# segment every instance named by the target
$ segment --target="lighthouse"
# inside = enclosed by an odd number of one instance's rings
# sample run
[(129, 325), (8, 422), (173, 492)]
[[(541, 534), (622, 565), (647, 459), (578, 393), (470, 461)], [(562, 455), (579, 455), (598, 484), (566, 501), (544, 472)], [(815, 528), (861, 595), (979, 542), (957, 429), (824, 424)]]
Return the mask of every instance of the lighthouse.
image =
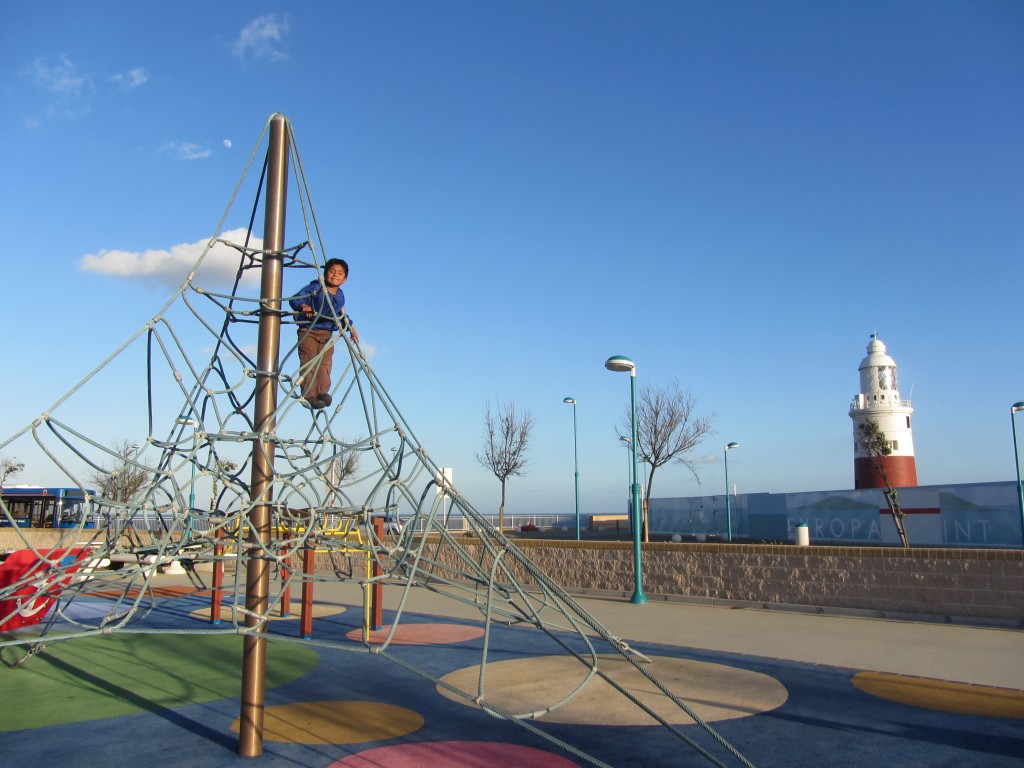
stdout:
[[(887, 353), (885, 344), (873, 333), (865, 356), (859, 366), (860, 390), (852, 402), (849, 413), (853, 423), (854, 445), (854, 476), (856, 489), (886, 487), (885, 477), (891, 487), (910, 487), (918, 485), (911, 422), (912, 409), (910, 401), (902, 399), (899, 393), (896, 362)], [(871, 457), (861, 445), (861, 425), (874, 420), (886, 438), (891, 452), (889, 456)]]

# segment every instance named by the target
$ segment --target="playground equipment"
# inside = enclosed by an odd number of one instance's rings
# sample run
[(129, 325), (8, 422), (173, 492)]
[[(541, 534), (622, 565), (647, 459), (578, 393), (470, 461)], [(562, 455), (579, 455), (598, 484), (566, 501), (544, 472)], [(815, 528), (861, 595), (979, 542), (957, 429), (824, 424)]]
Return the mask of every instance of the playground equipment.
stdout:
[[(728, 759), (751, 764), (655, 677), (647, 660), (605, 629), (544, 574), (451, 485), (435, 492), (442, 468), (425, 450), (359, 348), (342, 333), (333, 335), (334, 362), (331, 407), (313, 411), (302, 406), (300, 382), (320, 360), (299, 366), (295, 320), (285, 308), (289, 287), (305, 285), (328, 260), (290, 124), (281, 114), (269, 119), (214, 234), (179, 288), (144, 326), (61, 399), (0, 446), (23, 457), (31, 449), (88, 494), (96, 526), (64, 528), (55, 551), (67, 550), (122, 563), (118, 570), (94, 571), (88, 581), (73, 578), (83, 559), (44, 561), (63, 591), (55, 596), (31, 567), (0, 587), (0, 622), (11, 621), (18, 609), (4, 608), (27, 590), (55, 599), (40, 635), (0, 637), (0, 646), (25, 646), (27, 657), (42, 644), (123, 631), (146, 632), (147, 600), (159, 569), (171, 561), (181, 562), (197, 588), (207, 586), (199, 566), (212, 565), (211, 622), (201, 632), (241, 634), (244, 642), (239, 750), (244, 757), (261, 754), (266, 643), (283, 639), (267, 630), (272, 614), (290, 611), (291, 588), (301, 588), (306, 606), (317, 584), (346, 579), (364, 588), (364, 651), (379, 654), (438, 684), (438, 678), (395, 654), (390, 638), (423, 589), (477, 609), (485, 628), (480, 669), (488, 664), (488, 630), (496, 622), (531, 627), (549, 637), (554, 648), (580, 662), (580, 684), (562, 698), (518, 714), (489, 705), (484, 674), (474, 689), (451, 691), (495, 717), (511, 720), (592, 765), (606, 764), (540, 727), (544, 716), (574, 698), (595, 678), (603, 679), (715, 766)], [(599, 654), (610, 652), (629, 662), (693, 720), (712, 743), (705, 745), (643, 704), (606, 675)], [(113, 407), (145, 435), (139, 442), (109, 449), (91, 434), (89, 415)], [(105, 616), (76, 622), (76, 631), (55, 631), (53, 619), (84, 593), (116, 593)], [(381, 623), (372, 596), (382, 583), (402, 589), (388, 638), (371, 645), (367, 632)], [(306, 231), (298, 244), (285, 245), (288, 167), (295, 169), (296, 208)], [(245, 229), (224, 233), (223, 227), (245, 185), (255, 201)], [(443, 525), (445, 503), (461, 517), (477, 548), (470, 550)], [(222, 290), (209, 266), (231, 256), (236, 266), (232, 285)], [(210, 487), (210, 510), (195, 510), (191, 500)], [(258, 203), (265, 197), (263, 237), (253, 232)], [(257, 180), (249, 173), (266, 138), (268, 148)], [(354, 652), (351, 646), (318, 642), (318, 649)], [(312, 641), (305, 615), (300, 635), (288, 642)], [(386, 532), (382, 520), (403, 520), (401, 531)], [(0, 501), (0, 518), (13, 525), (12, 512)], [(348, 325), (344, 315), (332, 318), (339, 332)]]

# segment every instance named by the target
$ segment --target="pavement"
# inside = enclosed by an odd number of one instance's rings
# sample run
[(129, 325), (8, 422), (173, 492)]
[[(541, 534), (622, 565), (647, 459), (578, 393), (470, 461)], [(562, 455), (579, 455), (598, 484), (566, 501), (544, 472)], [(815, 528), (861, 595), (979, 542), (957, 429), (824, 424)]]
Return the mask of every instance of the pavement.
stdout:
[[(794, 768), (828, 766), (1024, 766), (1024, 631), (1017, 630), (657, 601), (637, 606), (619, 598), (572, 597), (584, 610), (645, 660), (637, 666), (659, 680), (709, 727), (704, 730), (608, 647), (596, 647), (607, 681), (599, 680), (563, 705), (585, 675), (564, 649), (584, 650), (573, 634), (482, 621), (480, 610), (425, 590), (413, 590), (396, 624), (401, 593), (395, 586), (384, 589), (384, 627), (363, 643), (361, 591), (351, 583), (316, 585), (312, 639), (298, 642), (300, 605), (269, 623), (265, 730), (260, 755), (239, 756), (241, 639), (230, 632), (230, 614), (222, 614), (228, 633), (209, 635), (209, 594), (192, 590), (182, 578), (161, 576), (162, 594), (148, 602), (144, 624), (158, 634), (110, 635), (52, 644), (20, 666), (12, 665), (22, 646), (0, 648), (0, 748), (4, 764), (30, 768), (55, 765), (277, 766), (320, 768), (480, 768), (497, 765), (555, 768), (590, 765), (637, 766), (755, 765)], [(67, 628), (109, 609), (110, 596), (93, 595), (69, 610)], [(672, 725), (667, 729), (643, 713), (628, 697), (638, 699)], [(523, 726), (499, 716), (502, 712), (538, 713)], [(492, 714), (458, 691), (479, 691)]]

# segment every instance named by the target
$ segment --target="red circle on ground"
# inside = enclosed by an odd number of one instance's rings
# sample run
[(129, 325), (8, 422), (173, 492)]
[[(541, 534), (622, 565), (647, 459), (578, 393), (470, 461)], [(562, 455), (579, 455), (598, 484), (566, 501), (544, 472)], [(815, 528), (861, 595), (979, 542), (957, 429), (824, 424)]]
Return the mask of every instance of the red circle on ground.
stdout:
[(492, 768), (496, 766), (515, 766), (519, 768), (578, 768), (578, 764), (560, 756), (536, 748), (504, 743), (476, 741), (443, 741), (439, 742), (423, 742), (376, 748), (352, 755), (330, 764), (327, 768), (421, 768), (425, 765), (443, 766), (447, 768)]
[[(482, 637), (484, 633), (482, 628), (469, 626), (438, 623), (426, 623), (422, 624), (400, 624), (395, 631), (390, 643), (397, 645), (436, 645), (461, 642)], [(385, 625), (382, 629), (369, 632), (369, 643), (377, 645), (386, 641), (391, 631), (391, 625)], [(358, 642), (363, 642), (363, 629), (356, 629), (345, 634), (348, 639)]]

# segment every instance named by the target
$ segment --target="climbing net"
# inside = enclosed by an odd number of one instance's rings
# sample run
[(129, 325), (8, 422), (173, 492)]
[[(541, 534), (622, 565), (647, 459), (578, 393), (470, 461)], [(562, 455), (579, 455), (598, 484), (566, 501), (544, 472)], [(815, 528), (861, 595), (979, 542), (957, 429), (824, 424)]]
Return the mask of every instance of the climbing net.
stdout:
[[(359, 347), (346, 337), (347, 317), (334, 317), (332, 405), (311, 411), (301, 397), (301, 379), (318, 360), (302, 366), (296, 353), (300, 327), (287, 309), (280, 313), (280, 355), (276, 370), (260, 370), (256, 354), (260, 317), (271, 309), (260, 298), (259, 274), (268, 255), (252, 228), (267, 173), (251, 174), (267, 135), (266, 125), (211, 240), (179, 288), (153, 318), (60, 400), (0, 446), (0, 454), (30, 446), (85, 496), (84, 512), (57, 530), (58, 540), (43, 550), (17, 528), (14, 511), (0, 501), (0, 520), (18, 532), (35, 565), (0, 583), (0, 628), (47, 611), (39, 632), (0, 634), (0, 646), (23, 648), (22, 662), (45, 644), (116, 632), (231, 632), (281, 641), (283, 636), (268, 631), (268, 621), (292, 587), (319, 582), (350, 581), (366, 589), (380, 583), (399, 588), (400, 600), (388, 636), (377, 643), (304, 641), (339, 651), (374, 651), (498, 717), (510, 720), (597, 766), (605, 763), (538, 727), (545, 713), (567, 704), (597, 678), (605, 680), (712, 764), (725, 765), (717, 755), (632, 694), (608, 675), (600, 654), (610, 652), (628, 661), (723, 749), (743, 765), (751, 764), (651, 673), (649, 660), (605, 629), (544, 574), (454, 488), (417, 439)], [(473, 690), (460, 690), (399, 657), (391, 642), (404, 614), (414, 606), (416, 590), (427, 590), (477, 610), (485, 628), (480, 670), (489, 663), (487, 634), (494, 624), (532, 626), (581, 665), (580, 683), (571, 692), (526, 713), (509, 712), (490, 702), (483, 672)], [(229, 621), (202, 629), (147, 627), (157, 573), (177, 560), (198, 589), (205, 587), (198, 563), (233, 564), (226, 590)], [(304, 285), (321, 274), (326, 256), (290, 124), (288, 148), (306, 238), (273, 255), (282, 259), (285, 286)], [(246, 565), (254, 559), (269, 564), (278, 574), (260, 611), (244, 600)], [(249, 225), (230, 238), (221, 235), (245, 182), (259, 176)], [(111, 408), (145, 435), (110, 447), (94, 436)], [(269, 493), (256, 503), (252, 498), (253, 456), (269, 444), (274, 459)], [(231, 253), (237, 266), (232, 286), (220, 288), (203, 278), (205, 260)], [(276, 402), (271, 418), (257, 424), (257, 378), (273, 380)], [(77, 601), (98, 593), (113, 596), (106, 611), (86, 618), (68, 609)], [(270, 498), (270, 536), (252, 523), (257, 504), (266, 509)], [(290, 557), (308, 549), (317, 552), (316, 568), (299, 567)], [(376, 517), (405, 523), (400, 530), (373, 525)], [(446, 523), (454, 514), (464, 526), (453, 534)], [(210, 500), (208, 509), (196, 508), (195, 497)]]

